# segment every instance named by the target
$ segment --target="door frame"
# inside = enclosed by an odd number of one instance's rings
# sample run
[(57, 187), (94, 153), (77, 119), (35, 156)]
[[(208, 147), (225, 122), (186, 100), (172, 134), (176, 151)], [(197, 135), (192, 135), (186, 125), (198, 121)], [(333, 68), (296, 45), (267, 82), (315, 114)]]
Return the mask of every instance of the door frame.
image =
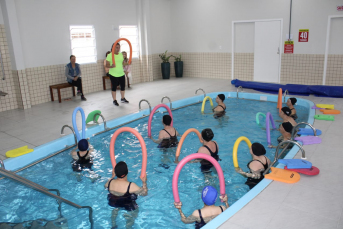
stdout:
[(325, 52), (324, 65), (323, 76), (323, 80), (322, 85), (325, 85), (327, 69), (327, 64), (329, 48), (330, 38), (331, 24), (331, 20), (334, 18), (343, 18), (343, 15), (332, 15), (328, 16), (327, 32), (326, 37), (326, 45)]
[(280, 43), (279, 45), (280, 49), (279, 62), (279, 66), (278, 81), (280, 84), (281, 66), (281, 57), (283, 52), (282, 45), (282, 41), (283, 23), (283, 19), (281, 18), (277, 19), (270, 19), (252, 20), (246, 20), (236, 21), (232, 21), (232, 48), (231, 53), (232, 51), (231, 60), (231, 75), (233, 80), (234, 78), (234, 48), (235, 34), (234, 29), (235, 23), (248, 23), (263, 22), (276, 21), (280, 21)]

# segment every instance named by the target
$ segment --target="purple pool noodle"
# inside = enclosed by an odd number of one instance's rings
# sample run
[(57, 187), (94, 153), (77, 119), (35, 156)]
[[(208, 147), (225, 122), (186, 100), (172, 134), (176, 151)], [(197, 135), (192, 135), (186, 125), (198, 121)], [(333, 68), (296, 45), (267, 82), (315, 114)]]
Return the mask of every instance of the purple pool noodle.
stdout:
[(270, 132), (270, 121), (271, 121), (273, 129), (276, 129), (274, 121), (272, 116), (270, 112), (267, 112), (266, 117), (266, 129), (267, 139), (268, 145), (271, 145)]

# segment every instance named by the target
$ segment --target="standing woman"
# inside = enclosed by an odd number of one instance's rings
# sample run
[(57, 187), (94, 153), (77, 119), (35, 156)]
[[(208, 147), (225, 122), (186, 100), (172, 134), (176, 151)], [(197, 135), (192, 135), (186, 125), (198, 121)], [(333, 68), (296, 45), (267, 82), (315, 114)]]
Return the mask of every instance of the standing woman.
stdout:
[(77, 87), (77, 95), (81, 95), (81, 99), (82, 101), (86, 101), (87, 100), (84, 96), (82, 89), (81, 72), (80, 65), (76, 63), (76, 57), (73, 55), (71, 55), (70, 58), (70, 63), (67, 64), (65, 68), (65, 74), (67, 78), (68, 83), (72, 85)]
[(123, 60), (124, 62), (123, 54), (119, 52), (120, 50), (120, 45), (121, 44), (117, 43), (114, 51), (115, 65), (113, 64), (112, 57), (112, 53), (108, 54), (106, 60), (106, 67), (109, 68), (110, 79), (112, 84), (112, 93), (113, 103), (115, 106), (119, 106), (119, 105), (116, 99), (116, 88), (119, 83), (120, 87), (121, 101), (123, 103), (128, 103), (130, 102), (125, 99), (125, 75), (123, 67)]

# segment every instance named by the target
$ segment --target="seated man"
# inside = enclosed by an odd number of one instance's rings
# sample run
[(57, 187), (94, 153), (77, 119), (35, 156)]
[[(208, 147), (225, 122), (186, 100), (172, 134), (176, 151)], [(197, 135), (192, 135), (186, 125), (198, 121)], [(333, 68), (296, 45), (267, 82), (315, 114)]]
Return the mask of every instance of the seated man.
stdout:
[(225, 113), (226, 107), (226, 106), (223, 102), (225, 99), (225, 95), (223, 94), (218, 94), (217, 98), (216, 96), (216, 101), (218, 105), (214, 108), (213, 109), (214, 114), (214, 118), (218, 118), (224, 116), (226, 112)]
[(237, 172), (247, 177), (248, 178), (246, 182), (245, 182), (249, 187), (251, 189), (261, 181), (264, 177), (263, 172), (268, 169), (270, 162), (270, 160), (265, 156), (266, 152), (266, 151), (263, 145), (259, 143), (253, 143), (250, 149), (250, 153), (252, 156), (252, 160), (247, 164), (248, 170), (249, 168), (250, 172), (246, 173), (240, 168), (237, 168), (236, 171)]
[[(277, 141), (280, 143), (283, 141), (287, 140), (291, 140), (291, 136), (293, 128), (293, 125), (289, 122), (285, 122), (280, 125), (279, 131), (282, 135), (278, 137)], [(270, 145), (272, 146), (268, 146), (271, 148), (275, 148), (278, 146), (276, 146)], [(285, 146), (281, 147), (282, 148)], [(291, 145), (290, 147), (292, 147)]]
[(296, 109), (294, 107), (295, 103), (296, 105), (297, 99), (295, 98), (289, 98), (287, 101), (287, 105), (290, 109), (292, 112), (290, 116), (291, 117), (292, 117), (295, 121), (298, 117), (296, 113)]
[[(203, 142), (203, 146), (198, 149), (198, 153), (201, 153), (209, 155), (215, 159), (216, 161), (220, 160), (219, 157), (218, 153), (219, 149), (217, 143), (214, 141), (212, 141), (214, 135), (213, 131), (209, 128), (205, 128), (201, 133)], [(212, 172), (209, 170), (213, 167), (212, 163), (206, 160), (202, 159), (203, 160), (200, 160), (201, 167), (201, 171), (206, 173), (207, 172)]]
[(282, 118), (282, 121), (285, 122), (289, 122), (294, 126), (298, 125), (297, 124), (292, 117), (290, 117), (292, 111), (287, 107), (283, 107), (279, 113), (280, 118)]
[[(140, 187), (134, 183), (127, 181), (128, 168), (125, 162), (122, 161), (117, 163), (112, 173), (112, 178), (107, 181), (104, 188), (107, 188), (109, 193), (107, 197), (108, 203), (111, 207), (114, 207), (112, 214), (112, 228), (116, 228), (116, 218), (120, 209), (125, 210), (132, 214), (126, 214), (130, 217), (127, 217), (126, 228), (130, 228), (134, 225), (134, 221), (138, 214), (138, 206), (135, 200), (137, 199), (137, 195), (146, 196), (148, 193), (147, 183), (147, 178), (146, 176), (141, 179), (143, 183), (143, 187)], [(118, 179), (113, 179), (116, 175)]]
[(159, 132), (159, 136), (157, 140), (155, 140), (151, 137), (150, 137), (155, 143), (159, 144), (158, 147), (159, 148), (167, 148), (176, 147), (178, 143), (178, 141), (177, 136), (181, 136), (176, 130), (174, 127), (170, 126), (172, 120), (171, 116), (167, 115), (164, 115), (162, 120), (163, 126), (164, 124), (164, 129), (163, 129)]
[(182, 222), (186, 224), (190, 224), (195, 222), (195, 228), (198, 229), (206, 225), (206, 224), (228, 208), (229, 208), (227, 195), (224, 196), (219, 198), (224, 202), (225, 202), (225, 206), (215, 206), (215, 204), (218, 194), (217, 190), (213, 187), (211, 186), (207, 186), (203, 189), (202, 194), (202, 199), (204, 203), (204, 207), (201, 209), (195, 210), (190, 216), (186, 217), (182, 211), (181, 206), (182, 208), (182, 203), (174, 203), (176, 209), (177, 208), (178, 209), (181, 217)]
[(91, 169), (93, 163), (91, 155), (93, 151), (92, 149), (90, 150), (88, 150), (89, 146), (89, 144), (87, 140), (85, 139), (81, 139), (78, 143), (78, 149), (79, 151), (74, 150), (71, 152), (71, 156), (72, 156), (74, 160), (72, 163), (72, 165), (73, 171), (80, 172), (84, 169)]

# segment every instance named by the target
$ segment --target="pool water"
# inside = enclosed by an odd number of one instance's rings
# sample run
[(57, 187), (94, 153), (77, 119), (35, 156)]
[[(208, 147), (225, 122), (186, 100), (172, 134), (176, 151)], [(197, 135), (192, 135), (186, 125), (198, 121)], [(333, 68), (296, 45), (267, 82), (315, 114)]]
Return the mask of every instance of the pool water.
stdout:
[[(237, 137), (246, 136), (252, 142), (259, 142), (265, 146), (268, 158), (273, 160), (275, 149), (267, 149), (266, 131), (256, 124), (256, 113), (261, 112), (265, 113), (270, 112), (275, 120), (280, 120), (275, 103), (230, 98), (225, 100), (227, 108), (226, 116), (219, 119), (214, 119), (212, 114), (206, 114), (211, 112), (209, 103), (206, 104), (205, 113), (201, 115), (201, 103), (173, 111), (174, 126), (181, 134), (190, 128), (195, 128), (200, 131), (205, 128), (211, 128), (214, 133), (214, 139), (219, 147), (220, 164), (224, 173), (226, 188), (230, 206), (250, 190), (245, 183), (246, 179), (235, 172), (232, 160), (232, 150)], [(48, 188), (56, 188), (60, 190), (62, 197), (83, 206), (91, 206), (93, 210), (94, 228), (111, 228), (111, 214), (112, 208), (107, 205), (107, 190), (103, 187), (112, 174), (112, 170), (109, 152), (109, 148), (111, 137), (115, 130), (91, 138), (90, 143), (95, 147), (93, 172), (84, 171), (81, 177), (72, 171), (70, 150), (59, 154), (17, 174)], [(170, 149), (164, 151), (157, 148), (157, 144), (153, 143), (147, 136), (148, 117), (126, 125), (137, 130), (145, 140), (148, 152), (147, 178), (148, 196), (138, 198), (139, 214), (135, 221), (134, 228), (194, 228), (194, 224), (187, 225), (182, 223), (178, 211), (174, 208), (172, 190), (172, 177), (176, 165), (174, 161), (176, 148)], [(51, 220), (58, 218), (58, 206), (55, 200), (8, 179), (3, 179), (0, 183), (0, 222), (21, 222), (40, 218)], [(189, 163), (184, 166), (179, 177), (179, 188), (180, 198), (183, 204), (182, 209), (186, 216), (190, 215), (194, 210), (204, 207), (201, 198), (201, 192), (204, 186), (211, 185), (219, 189), (219, 183), (216, 171), (206, 176), (200, 172), (200, 163)], [(131, 133), (121, 133), (117, 139), (115, 147), (116, 162), (125, 161), (129, 168), (128, 180), (136, 183), (141, 186), (143, 182), (139, 179), (142, 157), (139, 141)], [(62, 203), (62, 215), (68, 219), (69, 228), (89, 228), (88, 210), (76, 209)], [(201, 145), (196, 134), (190, 133), (184, 142), (181, 153), (180, 160), (186, 156), (196, 152)], [(238, 157), (239, 165), (244, 171), (248, 171), (246, 164), (252, 159), (247, 146), (243, 141), (238, 150)], [(163, 128), (162, 117), (165, 113), (155, 113), (152, 123), (152, 135), (156, 139), (160, 130)], [(296, 106), (298, 117), (297, 122), (306, 121), (308, 117), (308, 110), (301, 106)], [(116, 221), (119, 228), (125, 228), (127, 212), (121, 210)], [(277, 146), (278, 131), (272, 129), (271, 134), (272, 144)], [(261, 116), (261, 124), (265, 126), (265, 120)], [(217, 205), (221, 204), (218, 197)], [(166, 111), (162, 107), (159, 111)]]

